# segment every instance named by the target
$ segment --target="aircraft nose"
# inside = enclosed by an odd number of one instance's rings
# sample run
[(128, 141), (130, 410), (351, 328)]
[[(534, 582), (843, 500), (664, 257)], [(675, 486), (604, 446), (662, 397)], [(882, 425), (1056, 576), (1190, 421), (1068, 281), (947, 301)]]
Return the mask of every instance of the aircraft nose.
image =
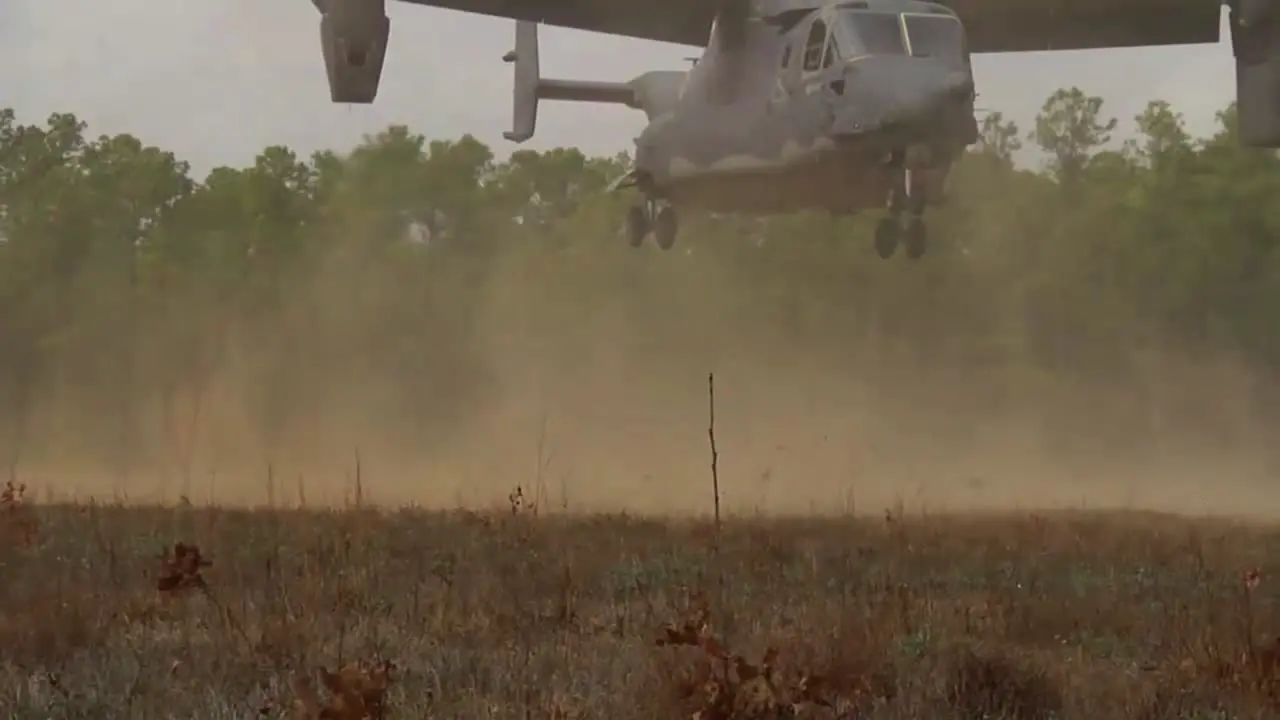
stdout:
[(974, 84), (973, 80), (968, 73), (960, 72), (953, 72), (948, 75), (943, 84), (944, 89), (943, 92), (949, 99), (961, 101), (969, 98), (973, 95), (974, 89)]
[(974, 86), (972, 79), (964, 72), (953, 72), (939, 78), (932, 83), (922, 81), (917, 89), (899, 109), (899, 119), (905, 121), (926, 121), (938, 114), (972, 97)]
[(973, 96), (974, 85), (969, 73), (940, 63), (930, 58), (880, 56), (866, 59), (852, 69), (837, 123), (841, 131), (856, 135), (867, 131), (896, 126), (930, 123), (953, 108), (959, 108)]

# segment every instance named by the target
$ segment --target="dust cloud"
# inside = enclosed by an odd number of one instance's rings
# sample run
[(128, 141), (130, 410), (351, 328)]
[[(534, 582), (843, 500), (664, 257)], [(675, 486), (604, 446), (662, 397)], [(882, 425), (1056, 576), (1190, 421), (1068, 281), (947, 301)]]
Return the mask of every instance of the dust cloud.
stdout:
[[(882, 513), (889, 507), (929, 511), (1047, 508), (1142, 508), (1186, 513), (1272, 516), (1280, 512), (1280, 490), (1273, 482), (1278, 453), (1249, 408), (1255, 378), (1237, 363), (1164, 359), (1160, 376), (1148, 375), (1142, 392), (1161, 396), (1158, 417), (1113, 386), (1080, 384), (1030, 391), (1009, 378), (876, 348), (871, 341), (831, 340), (832, 328), (795, 329), (724, 306), (706, 308), (691, 302), (701, 292), (743, 296), (753, 290), (735, 277), (700, 278), (680, 292), (662, 265), (676, 254), (639, 258), (628, 250), (619, 263), (643, 265), (645, 272), (618, 270), (608, 297), (567, 292), (547, 301), (554, 280), (526, 277), (518, 266), (497, 269), (466, 313), (468, 356), (439, 370), (435, 389), (469, 388), (460, 406), (449, 405), (415, 434), (403, 417), (382, 411), (397, 386), (326, 377), (303, 361), (293, 373), (311, 382), (286, 439), (268, 453), (254, 429), (264, 401), (237, 361), (259, 351), (246, 344), (214, 367), (200, 397), (182, 400), (167, 422), (182, 431), (151, 437), (151, 462), (138, 462), (124, 472), (63, 453), (19, 464), (18, 473), (41, 497), (236, 504), (326, 505), (353, 499), (357, 472), (365, 501), (389, 505), (503, 507), (515, 486), (548, 511), (625, 511), (644, 514), (710, 513), (712, 496), (708, 373), (714, 373), (717, 468), (724, 511), (737, 514)], [(67, 432), (36, 423), (33, 434)], [(430, 328), (400, 328), (396, 333), (428, 333)], [(341, 355), (341, 343), (323, 352)]]
[[(1275, 515), (1280, 509), (1280, 489), (1269, 483), (1276, 457), (1263, 435), (1242, 418), (1247, 397), (1225, 398), (1220, 372), (1238, 379), (1239, 369), (1185, 368), (1194, 380), (1176, 390), (1193, 413), (1164, 420), (1164, 442), (1128, 424), (1132, 419), (1103, 388), (1075, 389), (1069, 398), (1006, 397), (987, 379), (966, 377), (966, 373), (877, 357), (840, 365), (807, 351), (803, 343), (758, 337), (745, 349), (711, 363), (698, 363), (674, 343), (643, 355), (626, 350), (638, 328), (602, 319), (590, 329), (597, 350), (579, 363), (556, 366), (528, 349), (508, 355), (500, 404), (442, 456), (442, 477), (464, 477), (471, 502), (498, 495), (519, 480), (527, 490), (536, 483), (546, 506), (655, 513), (710, 512), (712, 505), (709, 370), (714, 370), (717, 469), (724, 508), (739, 514), (883, 513), (887, 508), (934, 512), (1044, 508), (1138, 508), (1201, 515)], [(702, 328), (702, 343), (716, 343), (715, 328)]]

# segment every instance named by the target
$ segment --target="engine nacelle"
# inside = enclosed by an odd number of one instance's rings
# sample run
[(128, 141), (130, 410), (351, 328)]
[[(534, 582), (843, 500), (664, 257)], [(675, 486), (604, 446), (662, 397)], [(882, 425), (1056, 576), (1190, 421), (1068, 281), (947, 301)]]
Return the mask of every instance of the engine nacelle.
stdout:
[(389, 39), (390, 21), (385, 12), (385, 0), (328, 0), (324, 4), (320, 29), (323, 57), (333, 102), (367, 104), (373, 102), (377, 94)]
[(1238, 127), (1241, 142), (1249, 147), (1280, 148), (1280, 0), (1234, 0), (1230, 5), (1230, 22), (1233, 50), (1236, 61)]

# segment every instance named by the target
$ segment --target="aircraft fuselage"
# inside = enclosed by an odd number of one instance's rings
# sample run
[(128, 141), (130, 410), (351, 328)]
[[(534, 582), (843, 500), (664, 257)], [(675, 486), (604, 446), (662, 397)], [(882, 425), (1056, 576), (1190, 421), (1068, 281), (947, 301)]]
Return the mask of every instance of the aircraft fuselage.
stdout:
[(895, 152), (904, 154), (909, 168), (921, 179), (945, 175), (945, 168), (977, 135), (973, 84), (962, 28), (955, 15), (934, 3), (883, 0), (853, 4), (831, 4), (783, 18), (752, 18), (734, 47), (715, 31), (701, 59), (689, 72), (673, 106), (658, 112), (637, 140), (634, 180), (649, 194), (677, 204), (731, 212), (765, 213), (809, 209), (848, 211), (884, 206), (890, 183), (883, 169)]

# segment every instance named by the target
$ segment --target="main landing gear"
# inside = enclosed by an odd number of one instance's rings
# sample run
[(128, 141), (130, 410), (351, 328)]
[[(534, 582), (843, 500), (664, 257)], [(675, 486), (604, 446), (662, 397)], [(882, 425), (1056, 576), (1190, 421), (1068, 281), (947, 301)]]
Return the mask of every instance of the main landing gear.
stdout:
[(646, 200), (645, 202), (632, 206), (627, 213), (624, 233), (628, 243), (632, 247), (637, 248), (641, 246), (645, 238), (652, 232), (658, 246), (663, 250), (669, 250), (674, 246), (678, 231), (678, 218), (675, 208), (668, 203), (655, 200)]
[[(925, 184), (913, 177), (913, 173), (905, 167), (905, 152), (896, 150), (891, 157), (888, 168), (892, 183), (887, 210), (889, 215), (879, 222), (875, 230), (874, 245), (877, 255), (883, 259), (889, 259), (894, 254), (900, 244), (904, 245), (907, 257), (914, 260), (923, 256), (928, 246), (928, 231), (922, 216), (928, 204), (928, 198)], [(904, 209), (908, 217), (904, 225), (903, 218)]]

